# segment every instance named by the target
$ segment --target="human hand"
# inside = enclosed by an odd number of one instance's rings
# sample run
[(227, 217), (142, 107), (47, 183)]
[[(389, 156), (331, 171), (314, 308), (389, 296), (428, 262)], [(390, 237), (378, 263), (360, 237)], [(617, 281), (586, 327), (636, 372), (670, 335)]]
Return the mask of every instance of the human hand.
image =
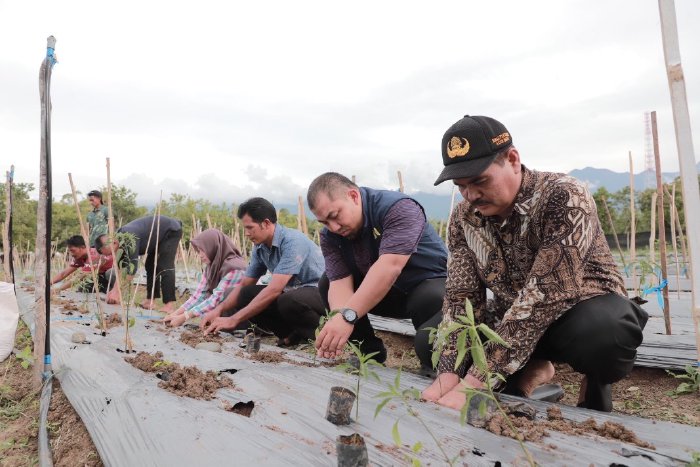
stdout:
[(106, 295), (106, 300), (108, 304), (119, 304), (120, 302), (120, 298), (119, 294), (114, 292), (115, 291), (111, 291)]
[(470, 375), (468, 375), (463, 379), (461, 380), (459, 384), (440, 398), (437, 402), (440, 405), (457, 410), (461, 410), (466, 402), (466, 394), (465, 389), (471, 388), (476, 389), (480, 389), (485, 386), (482, 382)]
[(454, 373), (440, 373), (438, 376), (429, 387), (424, 390), (421, 395), (422, 399), (427, 401), (436, 402), (459, 383), (460, 379), (458, 375)]
[(174, 312), (165, 317), (163, 320), (164, 323), (172, 327), (178, 327), (185, 323), (188, 318), (185, 312), (177, 313), (179, 312)]
[(215, 319), (220, 317), (222, 311), (219, 307), (215, 307), (214, 309), (204, 314), (201, 319), (199, 324), (200, 330), (204, 331)]
[(325, 324), (316, 339), (315, 346), (322, 358), (335, 358), (341, 355), (346, 344), (354, 328), (354, 326), (346, 321), (340, 314), (336, 314)]
[(228, 317), (219, 317), (214, 319), (209, 327), (204, 331), (204, 335), (211, 333), (217, 334), (220, 330), (228, 330), (235, 329), (239, 324), (238, 319), (234, 316)]

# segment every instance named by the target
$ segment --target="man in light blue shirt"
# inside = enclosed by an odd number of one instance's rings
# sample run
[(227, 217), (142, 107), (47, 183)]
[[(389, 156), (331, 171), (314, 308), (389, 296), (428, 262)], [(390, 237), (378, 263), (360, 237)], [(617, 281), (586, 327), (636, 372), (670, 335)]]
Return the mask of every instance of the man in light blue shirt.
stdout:
[[(223, 302), (204, 316), (200, 325), (207, 333), (235, 329), (248, 321), (273, 332), (279, 339), (281, 345), (293, 345), (302, 340), (313, 339), (321, 317), (324, 313), (324, 306), (317, 288), (318, 282), (324, 271), (324, 261), (319, 247), (300, 231), (287, 228), (277, 222), (276, 210), (270, 202), (262, 198), (251, 198), (239, 206), (237, 215), (242, 222), (245, 234), (255, 245), (244, 277)], [(268, 270), (272, 274), (268, 285), (256, 285), (258, 281)]]

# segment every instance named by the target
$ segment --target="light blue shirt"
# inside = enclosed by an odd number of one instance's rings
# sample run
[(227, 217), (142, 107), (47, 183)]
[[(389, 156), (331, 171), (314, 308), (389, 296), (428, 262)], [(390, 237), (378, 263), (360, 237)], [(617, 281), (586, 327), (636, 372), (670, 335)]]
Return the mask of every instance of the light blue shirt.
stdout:
[(245, 273), (247, 277), (256, 279), (264, 275), (268, 270), (273, 274), (292, 275), (285, 289), (290, 289), (305, 286), (316, 286), (325, 269), (324, 260), (320, 248), (301, 232), (297, 230), (287, 228), (277, 222), (272, 242), (270, 247), (264, 244), (255, 245), (251, 254), (249, 265)]

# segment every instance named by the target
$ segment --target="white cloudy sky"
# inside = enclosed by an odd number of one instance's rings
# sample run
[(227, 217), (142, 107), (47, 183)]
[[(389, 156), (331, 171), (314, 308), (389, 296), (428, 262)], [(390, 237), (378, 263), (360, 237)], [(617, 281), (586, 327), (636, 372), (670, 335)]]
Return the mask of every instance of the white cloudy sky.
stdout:
[[(111, 157), (113, 179), (139, 192), (142, 202), (153, 202), (160, 190), (235, 202), (257, 193), (279, 202), (295, 199), (315, 176), (329, 169), (356, 176), (365, 185), (395, 188), (397, 170), (402, 170), (408, 189), (448, 194), (450, 185), (431, 186), (441, 168), (440, 141), (445, 129), (465, 113), (494, 116), (508, 127), (527, 165), (545, 170), (567, 171), (588, 166), (627, 171), (627, 149), (633, 150), (639, 168), (643, 165), (644, 111), (658, 110), (664, 171), (678, 168), (656, 0), (447, 1), (435, 2), (387, 1), (244, 1), (130, 1), (111, 2), (79, 1), (45, 2), (0, 0), (0, 163), (3, 173), (14, 162), (17, 181), (38, 181), (39, 109), (37, 77), (48, 34), (56, 35), (59, 63), (52, 74), (54, 195), (69, 192), (67, 173), (71, 171), (82, 193), (105, 182), (105, 157)], [(680, 40), (696, 148), (700, 143), (700, 1), (676, 0)]]

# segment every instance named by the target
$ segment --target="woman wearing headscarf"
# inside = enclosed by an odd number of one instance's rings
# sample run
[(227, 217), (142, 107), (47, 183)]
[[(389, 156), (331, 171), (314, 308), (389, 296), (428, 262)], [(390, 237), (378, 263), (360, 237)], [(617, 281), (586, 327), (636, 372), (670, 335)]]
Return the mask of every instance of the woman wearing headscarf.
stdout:
[(179, 326), (191, 318), (200, 316), (213, 309), (224, 299), (224, 293), (238, 284), (241, 280), (247, 264), (229, 237), (219, 230), (215, 229), (207, 229), (192, 239), (190, 243), (198, 253), (202, 263), (206, 265), (202, 278), (195, 293), (180, 307), (164, 319), (165, 323), (175, 327)]

